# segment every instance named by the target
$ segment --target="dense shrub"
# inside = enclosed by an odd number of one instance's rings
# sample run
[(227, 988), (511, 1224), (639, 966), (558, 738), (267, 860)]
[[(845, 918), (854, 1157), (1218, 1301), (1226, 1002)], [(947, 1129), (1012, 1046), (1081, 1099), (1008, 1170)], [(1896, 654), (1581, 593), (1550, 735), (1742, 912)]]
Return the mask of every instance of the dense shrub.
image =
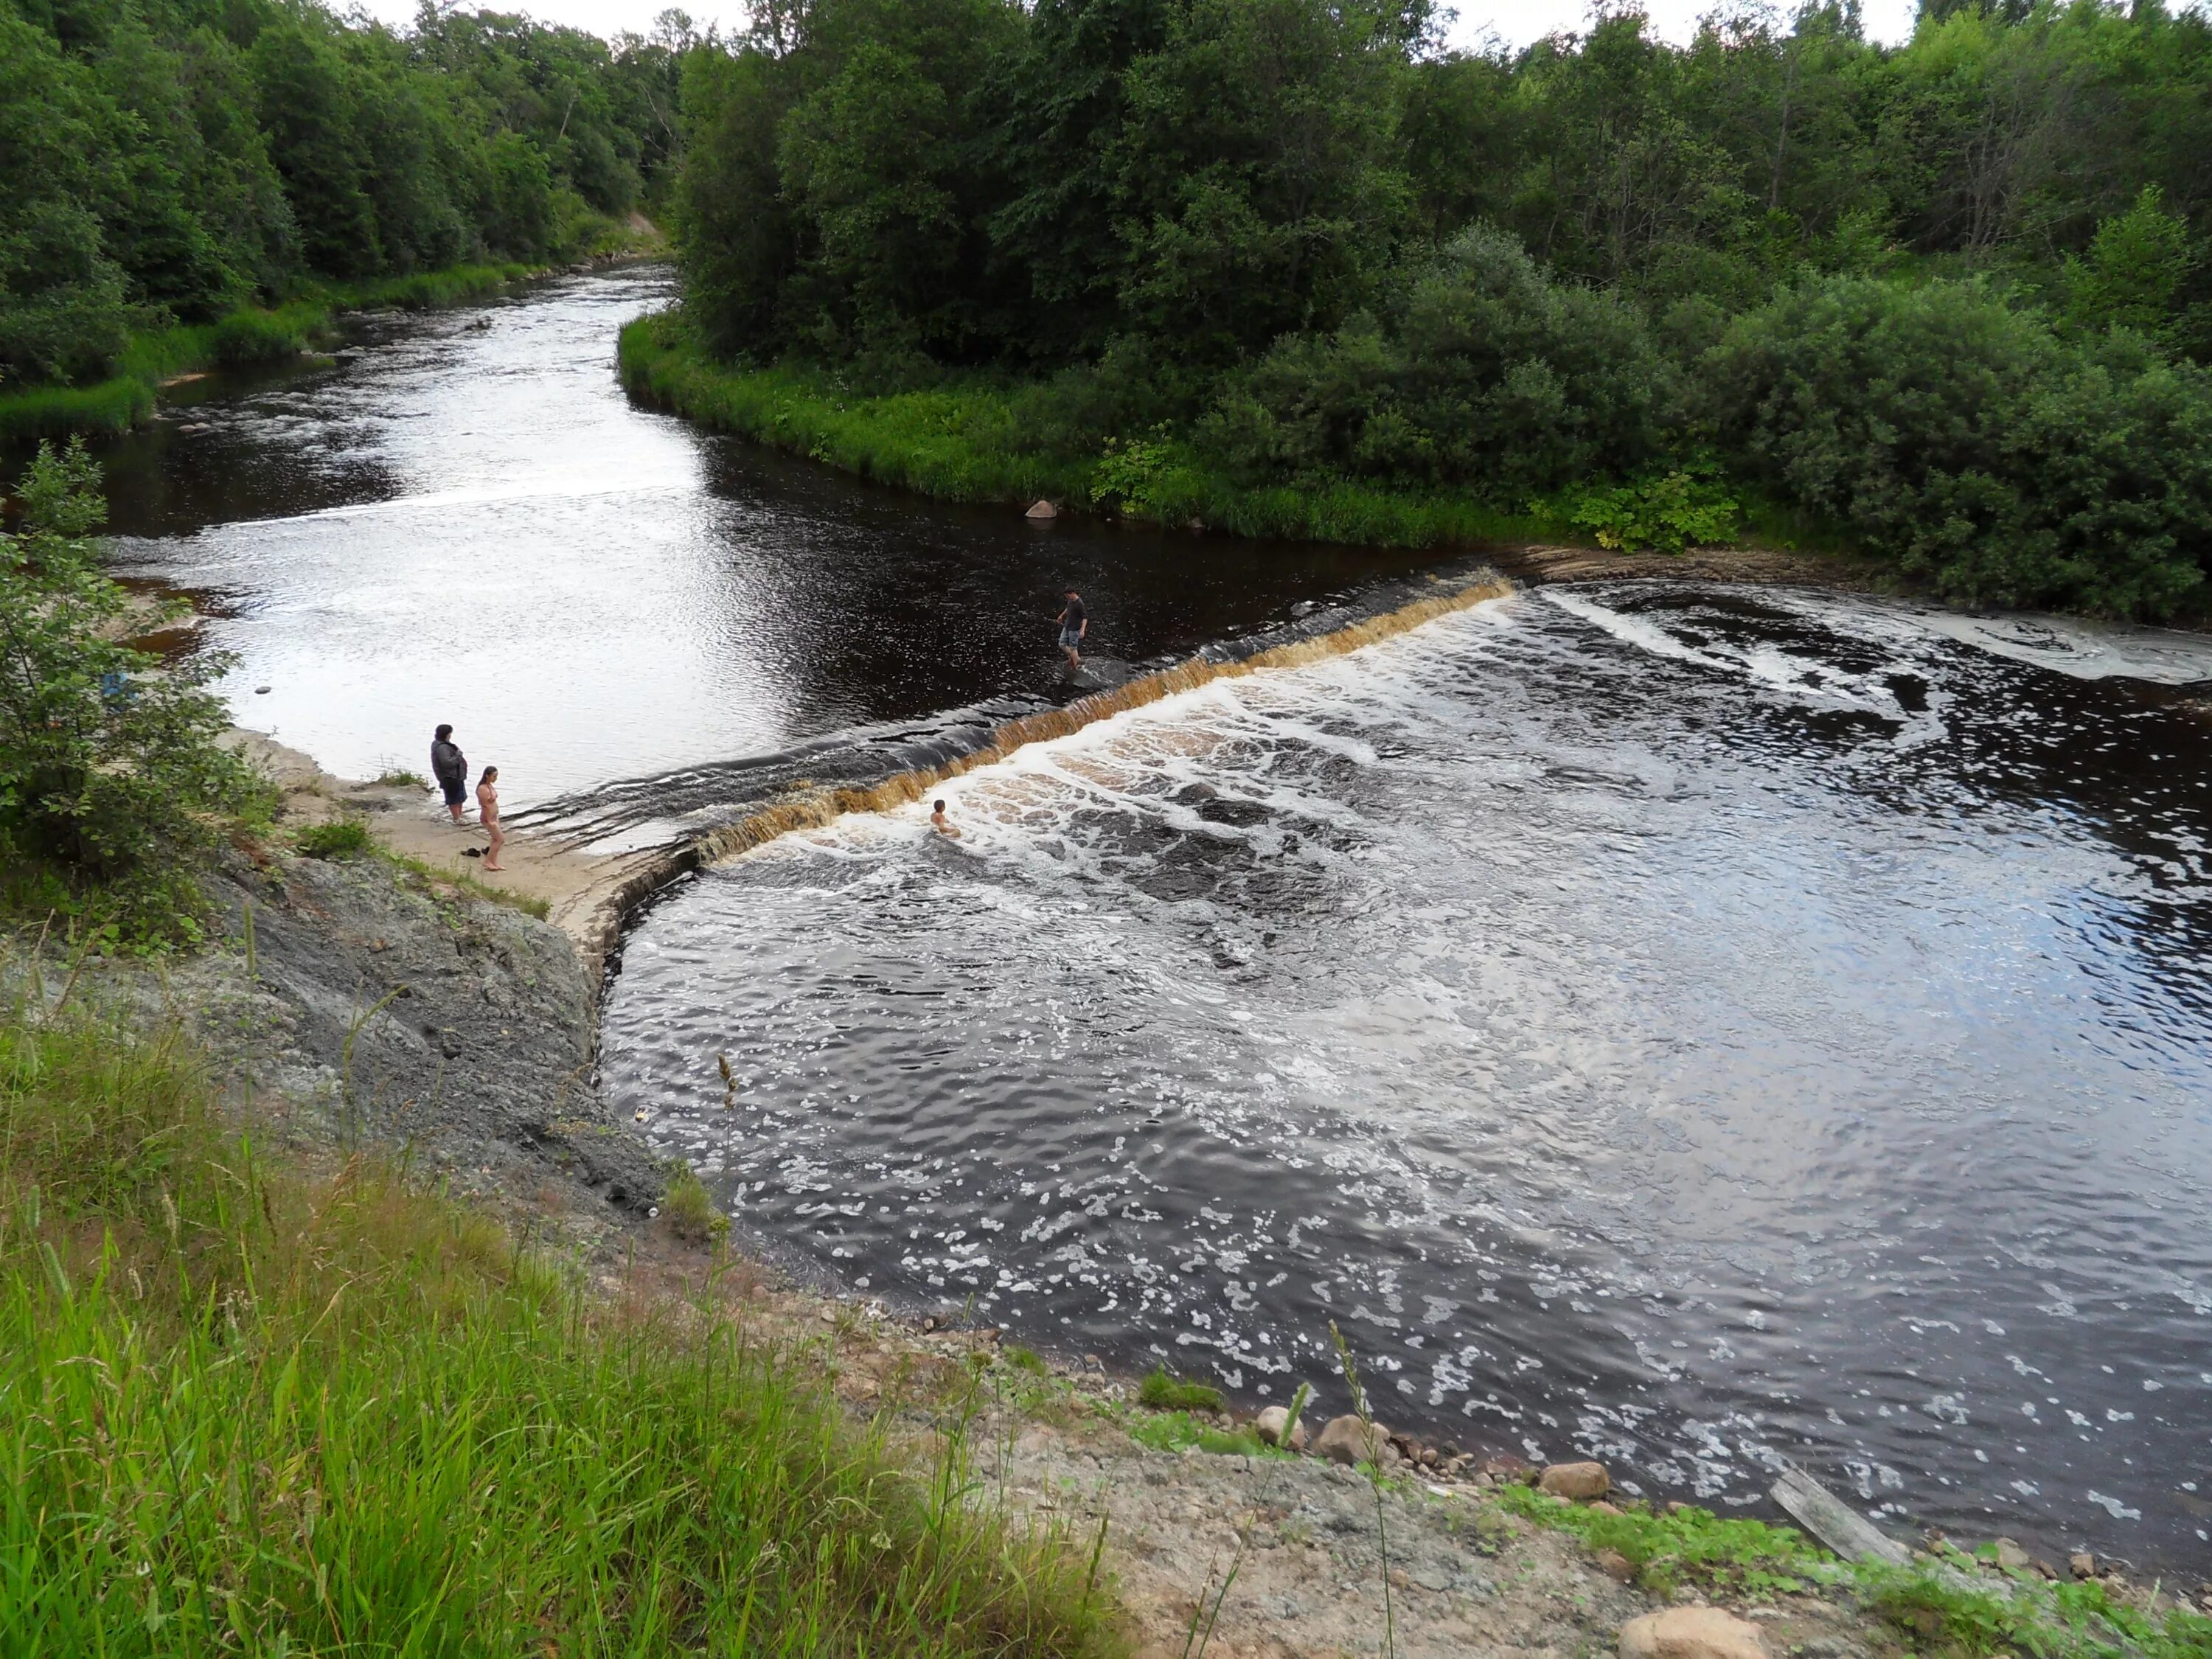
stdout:
[(1723, 441), (1787, 501), (1845, 526), (1858, 541), (1960, 600), (2062, 606), (2118, 615), (2165, 616), (2201, 588), (2212, 543), (2212, 384), (2201, 368), (2168, 359), (2142, 337), (2121, 330), (2069, 343), (2041, 314), (2017, 308), (1978, 283), (1941, 280), (1914, 289), (1861, 277), (1804, 283), (1738, 320), (1703, 362), (1700, 379)]
[(77, 896), (93, 888), (108, 919), (125, 939), (145, 944), (198, 936), (191, 866), (240, 814), (263, 805), (263, 787), (241, 762), (215, 741), (229, 723), (222, 704), (204, 687), (229, 665), (218, 653), (165, 665), (112, 638), (124, 629), (133, 601), (101, 572), (92, 532), (104, 514), (95, 465), (78, 441), (64, 455), (44, 445), (19, 485), (25, 509), (19, 534), (0, 537), (0, 866), (56, 872)]
[(1417, 279), (1387, 321), (1362, 316), (1329, 336), (1292, 336), (1232, 381), (1202, 425), (1201, 445), (1226, 465), (1246, 476), (1301, 477), (1325, 471), (1395, 483), (1467, 487), (1494, 501), (1517, 502), (1588, 477), (1635, 470), (1662, 447), (1666, 412), (1674, 399), (1672, 374), (1638, 312), (1617, 296), (1551, 278), (1509, 234), (1480, 228), (1460, 234)]

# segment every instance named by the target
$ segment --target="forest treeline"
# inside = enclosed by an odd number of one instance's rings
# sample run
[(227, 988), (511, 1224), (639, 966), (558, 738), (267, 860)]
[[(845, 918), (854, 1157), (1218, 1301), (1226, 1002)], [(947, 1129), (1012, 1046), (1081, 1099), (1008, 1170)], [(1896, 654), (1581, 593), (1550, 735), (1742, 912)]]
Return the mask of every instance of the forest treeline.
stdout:
[(1741, 503), (1762, 520), (1881, 555), (1954, 597), (2155, 617), (2202, 602), (2212, 538), (2212, 26), (2160, 5), (1932, 3), (1903, 47), (1869, 43), (1850, 4), (1726, 13), (1678, 48), (1627, 12), (1516, 53), (1443, 51), (1425, 0), (766, 0), (744, 38), (695, 46), (682, 66), (685, 157), (676, 193), (687, 350), (743, 372), (808, 376), (838, 400), (931, 388), (989, 404), (991, 441), (1042, 456), (1092, 457), (1098, 490), (1127, 506), (1198, 498), (1188, 483), (1474, 500), (1663, 546), (1727, 532)]
[(0, 390), (96, 380), (112, 371), (137, 333), (283, 301), (307, 282), (403, 276), (476, 262), (539, 263), (589, 248), (667, 170), (678, 143), (678, 57), (691, 38), (681, 14), (665, 14), (653, 39), (602, 40), (511, 15), (426, 8), (405, 33), (337, 16), (305, 0), (0, 0)]

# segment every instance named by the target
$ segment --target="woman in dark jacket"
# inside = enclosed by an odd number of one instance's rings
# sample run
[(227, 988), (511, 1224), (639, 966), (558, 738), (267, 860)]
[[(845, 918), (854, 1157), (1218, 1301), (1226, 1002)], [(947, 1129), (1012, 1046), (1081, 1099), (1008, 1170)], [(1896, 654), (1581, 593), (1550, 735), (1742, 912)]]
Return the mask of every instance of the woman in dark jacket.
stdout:
[(440, 724), (435, 729), (430, 756), (433, 774), (442, 790), (445, 802), (453, 823), (461, 823), (466, 796), (467, 763), (461, 750), (451, 740), (453, 728), (450, 724)]

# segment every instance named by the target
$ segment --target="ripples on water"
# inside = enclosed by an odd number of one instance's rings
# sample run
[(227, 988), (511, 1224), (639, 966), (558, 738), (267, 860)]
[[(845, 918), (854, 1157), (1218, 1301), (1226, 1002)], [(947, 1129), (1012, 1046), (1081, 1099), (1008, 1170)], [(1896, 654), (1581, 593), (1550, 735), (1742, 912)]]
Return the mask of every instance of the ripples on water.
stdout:
[[(2195, 1555), (2212, 1523), (2212, 1223), (2205, 717), (2169, 690), (2071, 681), (1971, 651), (1870, 604), (1625, 585), (1522, 596), (1318, 667), (1232, 681), (1111, 721), (946, 786), (960, 842), (930, 836), (920, 808), (788, 840), (708, 874), (660, 906), (630, 941), (605, 1021), (605, 1075), (667, 1149), (689, 1156), (743, 1221), (855, 1287), (903, 1301), (964, 1302), (1036, 1341), (1215, 1377), (1248, 1400), (1286, 1398), (1301, 1378), (1340, 1409), (1327, 1325), (1336, 1320), (1371, 1369), (1386, 1414), (1471, 1444), (1605, 1456), (1644, 1491), (1744, 1503), (1786, 1454), (1899, 1518)], [(718, 1054), (740, 1080), (725, 1110)]]

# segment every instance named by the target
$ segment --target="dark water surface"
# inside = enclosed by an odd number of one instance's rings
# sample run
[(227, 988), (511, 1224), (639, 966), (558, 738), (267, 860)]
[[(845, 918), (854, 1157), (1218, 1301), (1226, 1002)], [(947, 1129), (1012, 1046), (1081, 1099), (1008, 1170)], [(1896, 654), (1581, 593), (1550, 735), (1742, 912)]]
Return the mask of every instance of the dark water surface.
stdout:
[(1600, 1455), (1650, 1493), (1751, 1502), (1788, 1455), (1893, 1518), (2180, 1563), (2212, 1558), (2212, 948), (2206, 716), (2167, 690), (2075, 680), (1999, 659), (1856, 601), (1622, 584), (1522, 596), (1320, 666), (1221, 684), (1028, 751), (947, 787), (961, 841), (932, 836), (918, 808), (789, 839), (714, 871), (659, 908), (631, 939), (606, 1016), (605, 1074), (755, 1230), (893, 1299), (965, 1300), (1029, 1339), (1138, 1364), (1157, 1358), (1257, 1401), (1310, 1380), (1335, 1410), (1331, 1319), (1366, 1358), (1389, 1418), (1538, 1458)]
[(944, 507), (717, 437), (629, 404), (611, 373), (616, 330), (672, 295), (665, 272), (649, 267), (545, 284), (501, 305), (358, 322), (364, 352), (341, 367), (222, 385), (109, 453), (112, 520), (124, 569), (194, 590), (215, 612), (208, 635), (242, 657), (226, 687), (242, 719), (353, 777), (395, 763), (425, 771), (431, 727), (452, 720), (472, 764), (499, 763), (502, 793), (518, 808), (627, 779), (767, 750), (860, 723), (916, 720), (1008, 690), (1044, 694), (1058, 684), (1051, 619), (1070, 583), (1089, 595), (1098, 652), (1110, 659), (1185, 650), (1276, 617), (1299, 599), (1412, 568), (1413, 556), (1119, 531), (1081, 520), (1037, 528), (1011, 510)]
[[(902, 1301), (966, 1301), (1035, 1343), (1213, 1376), (1253, 1401), (1313, 1382), (1333, 1409), (1332, 1318), (1368, 1362), (1390, 1417), (1474, 1445), (1606, 1456), (1647, 1492), (1748, 1504), (1784, 1455), (1905, 1522), (2087, 1546), (2176, 1571), (2212, 1560), (2212, 718), (2189, 691), (2010, 661), (1897, 605), (1773, 592), (1623, 584), (1526, 594), (1316, 667), (1216, 684), (948, 785), (961, 841), (929, 836), (917, 812), (847, 820), (714, 870), (668, 896), (632, 935), (606, 1003), (603, 1076), (666, 1149), (690, 1156), (754, 1236), (845, 1285)], [(1066, 580), (1086, 587), (1105, 649), (1133, 661), (1237, 635), (1412, 562), (937, 508), (698, 434), (624, 402), (610, 374), (613, 329), (666, 292), (645, 271), (564, 282), (485, 310), (364, 324), (365, 354), (340, 368), (225, 385), (111, 457), (131, 567), (211, 596), (240, 714), (346, 772), (421, 761), (429, 725), (448, 718), (521, 801), (702, 807), (751, 757), (1056, 687), (1046, 618)]]

